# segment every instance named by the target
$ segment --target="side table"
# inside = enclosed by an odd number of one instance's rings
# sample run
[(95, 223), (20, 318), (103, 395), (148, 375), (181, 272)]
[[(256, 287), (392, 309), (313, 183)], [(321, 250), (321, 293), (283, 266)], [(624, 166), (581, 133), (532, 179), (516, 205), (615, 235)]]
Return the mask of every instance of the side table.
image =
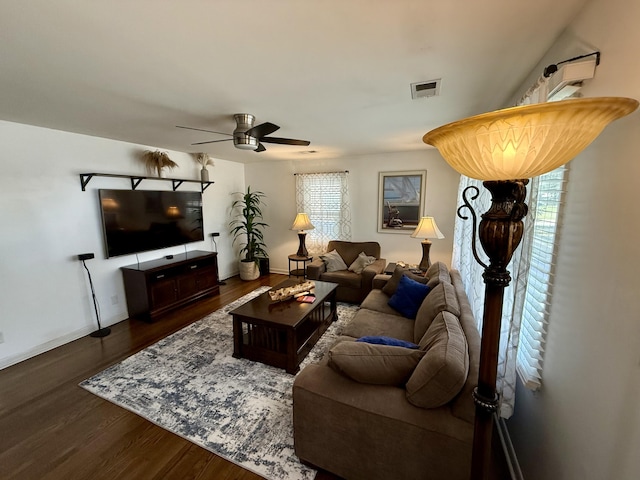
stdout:
[[(303, 277), (303, 279), (306, 279), (306, 263), (311, 262), (313, 257), (307, 256), (300, 256), (293, 254), (288, 256), (289, 264), (289, 277), (295, 276), (298, 277)], [(292, 263), (296, 264), (292, 270)], [(302, 268), (298, 267), (301, 262), (302, 264)]]

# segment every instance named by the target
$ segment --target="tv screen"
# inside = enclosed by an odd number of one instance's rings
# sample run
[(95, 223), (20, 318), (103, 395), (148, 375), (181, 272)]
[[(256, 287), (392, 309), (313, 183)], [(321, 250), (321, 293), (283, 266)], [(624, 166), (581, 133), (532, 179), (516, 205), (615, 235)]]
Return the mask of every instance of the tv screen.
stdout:
[(200, 192), (157, 191), (135, 190), (114, 190), (100, 189), (99, 196), (107, 258), (185, 244), (204, 240), (202, 205), (202, 196)]

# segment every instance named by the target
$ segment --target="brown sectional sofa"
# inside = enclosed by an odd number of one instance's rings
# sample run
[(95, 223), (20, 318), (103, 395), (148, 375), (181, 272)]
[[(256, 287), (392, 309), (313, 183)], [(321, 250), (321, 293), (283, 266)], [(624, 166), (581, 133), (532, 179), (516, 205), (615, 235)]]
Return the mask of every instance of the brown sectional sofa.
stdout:
[(375, 276), (383, 272), (387, 261), (381, 257), (381, 248), (378, 242), (354, 242), (333, 240), (328, 243), (327, 252), (336, 250), (340, 255), (348, 268), (355, 261), (359, 254), (363, 252), (367, 255), (375, 257), (375, 262), (365, 268), (360, 274), (347, 270), (328, 272), (322, 259), (318, 257), (308, 264), (306, 271), (308, 279), (335, 283), (339, 285), (336, 294), (338, 302), (360, 303), (372, 289), (372, 283)]
[[(477, 384), (480, 344), (480, 339), (459, 273), (438, 262), (430, 267), (426, 274), (431, 290), (421, 305), (415, 320), (405, 318), (387, 304), (402, 272), (395, 271), (393, 276), (379, 275), (374, 279), (374, 288), (362, 303), (361, 307), (320, 363), (308, 365), (297, 375), (293, 388), (293, 408), (295, 453), (302, 461), (328, 471), (349, 480), (469, 479), (474, 417), (472, 391)], [(354, 342), (357, 338), (369, 335), (381, 335), (419, 344), (418, 349)]]

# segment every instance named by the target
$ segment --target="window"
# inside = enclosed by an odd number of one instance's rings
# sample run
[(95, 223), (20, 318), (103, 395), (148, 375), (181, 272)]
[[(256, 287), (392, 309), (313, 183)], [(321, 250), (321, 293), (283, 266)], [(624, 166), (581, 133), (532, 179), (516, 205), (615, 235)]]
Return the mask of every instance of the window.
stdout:
[(541, 373), (547, 322), (553, 283), (553, 270), (559, 241), (557, 232), (563, 199), (566, 171), (566, 167), (562, 167), (537, 178), (537, 195), (530, 203), (534, 203), (533, 214), (533, 233), (530, 250), (529, 269), (526, 279), (526, 287), (523, 304), (517, 356), (517, 372), (525, 385), (534, 390), (540, 387)]
[(311, 255), (325, 253), (327, 244), (331, 240), (351, 240), (351, 218), (347, 176), (348, 172), (332, 172), (326, 173), (296, 174), (296, 204), (298, 213), (307, 213), (315, 229), (307, 231), (306, 244)]

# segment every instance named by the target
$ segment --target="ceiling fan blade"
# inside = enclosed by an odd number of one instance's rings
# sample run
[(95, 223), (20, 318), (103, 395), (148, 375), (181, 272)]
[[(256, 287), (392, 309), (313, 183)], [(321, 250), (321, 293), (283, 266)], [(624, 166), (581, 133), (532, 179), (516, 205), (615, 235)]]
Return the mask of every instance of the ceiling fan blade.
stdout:
[(262, 143), (259, 143), (257, 148), (253, 151), (255, 152), (259, 152), (258, 153), (266, 150), (266, 149)]
[(259, 139), (263, 142), (267, 143), (284, 144), (289, 145), (306, 146), (310, 145), (310, 142), (305, 140), (301, 140), (285, 138), (273, 137), (263, 137)]
[(259, 139), (274, 132), (280, 128), (280, 127), (274, 124), (269, 122), (265, 122), (250, 129), (245, 132), (245, 134)]
[(221, 142), (234, 140), (231, 137), (230, 139), (226, 139), (218, 140), (208, 141), (193, 143), (190, 145), (201, 145), (205, 144), (216, 143)]
[(183, 126), (176, 125), (177, 128), (199, 131), (217, 134), (224, 135), (232, 136), (232, 134), (220, 132), (212, 131), (198, 128)]

